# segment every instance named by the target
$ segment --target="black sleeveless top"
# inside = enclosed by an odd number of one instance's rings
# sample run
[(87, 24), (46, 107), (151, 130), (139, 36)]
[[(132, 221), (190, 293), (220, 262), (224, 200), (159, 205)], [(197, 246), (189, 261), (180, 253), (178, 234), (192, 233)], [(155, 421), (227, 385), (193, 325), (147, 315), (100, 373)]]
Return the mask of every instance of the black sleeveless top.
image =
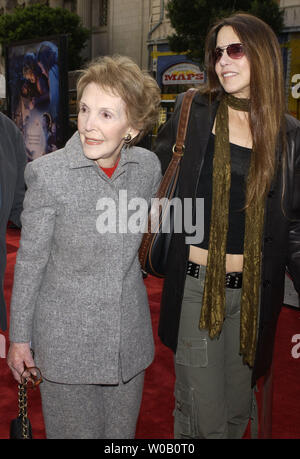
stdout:
[[(227, 238), (227, 246), (226, 253), (233, 254), (243, 254), (245, 223), (245, 212), (243, 209), (245, 205), (246, 180), (249, 169), (252, 150), (235, 144), (230, 144), (231, 166), (231, 182), (229, 208), (229, 222)], [(209, 243), (209, 237), (210, 221), (212, 201), (212, 176), (213, 172), (214, 134), (211, 134), (208, 144), (203, 166), (199, 180), (196, 198), (204, 198), (204, 238), (202, 242), (198, 244), (192, 244), (204, 249), (208, 249)]]

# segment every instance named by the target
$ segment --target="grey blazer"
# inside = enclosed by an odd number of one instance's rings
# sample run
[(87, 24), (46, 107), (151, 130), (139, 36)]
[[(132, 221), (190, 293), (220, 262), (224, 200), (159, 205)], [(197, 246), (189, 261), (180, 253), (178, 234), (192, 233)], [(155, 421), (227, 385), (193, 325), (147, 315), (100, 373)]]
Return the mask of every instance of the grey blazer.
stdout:
[[(37, 159), (26, 166), (25, 177), (28, 188), (25, 196), (22, 217), (22, 232), (16, 264), (11, 306), (10, 340), (14, 342), (31, 342), (35, 352), (35, 361), (46, 379), (61, 383), (92, 384), (118, 384), (118, 369), (121, 364), (123, 381), (127, 381), (144, 369), (152, 362), (154, 351), (150, 312), (137, 254), (143, 233), (128, 232), (118, 225), (120, 214), (129, 219), (135, 212), (133, 198), (142, 197), (148, 202), (155, 193), (161, 178), (160, 163), (155, 154), (142, 148), (134, 147), (122, 150), (119, 163), (111, 179), (94, 162), (84, 156), (77, 131), (63, 149)], [(99, 233), (100, 222), (110, 225), (110, 231)], [(124, 200), (125, 193), (131, 208), (127, 209)], [(113, 233), (115, 220), (118, 227)]]
[(3, 289), (3, 285), (6, 262), (6, 232), (8, 219), (18, 226), (20, 226), (20, 220), (25, 190), (24, 175), (24, 171), (27, 161), (23, 139), (21, 132), (11, 120), (0, 112), (0, 208), (0, 328), (5, 331), (7, 327), (6, 310)]

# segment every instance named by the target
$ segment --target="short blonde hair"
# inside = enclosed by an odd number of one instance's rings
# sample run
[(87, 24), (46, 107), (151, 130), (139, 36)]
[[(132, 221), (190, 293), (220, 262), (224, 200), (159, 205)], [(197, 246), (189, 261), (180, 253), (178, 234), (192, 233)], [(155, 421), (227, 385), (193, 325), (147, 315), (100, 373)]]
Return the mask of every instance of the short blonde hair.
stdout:
[(98, 58), (90, 62), (86, 68), (80, 71), (80, 75), (77, 84), (77, 105), (79, 105), (84, 90), (88, 84), (94, 83), (120, 97), (124, 101), (129, 122), (132, 127), (140, 131), (139, 135), (130, 142), (130, 146), (139, 142), (143, 136), (149, 132), (154, 126), (158, 119), (160, 100), (160, 90), (155, 80), (146, 72), (141, 70), (137, 64), (129, 57), (117, 55)]

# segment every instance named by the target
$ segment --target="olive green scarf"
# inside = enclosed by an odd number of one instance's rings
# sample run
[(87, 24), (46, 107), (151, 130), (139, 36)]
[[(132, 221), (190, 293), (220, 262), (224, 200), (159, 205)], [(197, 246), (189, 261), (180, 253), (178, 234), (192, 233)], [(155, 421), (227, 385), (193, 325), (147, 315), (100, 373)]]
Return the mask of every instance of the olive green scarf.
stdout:
[[(220, 334), (224, 320), (225, 302), (226, 253), (231, 175), (230, 152), (228, 120), (228, 106), (241, 111), (249, 111), (249, 100), (236, 98), (227, 94), (221, 100), (216, 116), (215, 147), (213, 165), (213, 188), (209, 248), (202, 307), (199, 326), (209, 330), (209, 337), (214, 338)], [(240, 352), (243, 356), (244, 362), (253, 367), (256, 347), (256, 340), (259, 300), (259, 295), (261, 260), (261, 245), (264, 216), (264, 197), (257, 205), (251, 203), (246, 209), (245, 216), (244, 255), (240, 331)], [(252, 155), (248, 178), (254, 173), (253, 154)]]

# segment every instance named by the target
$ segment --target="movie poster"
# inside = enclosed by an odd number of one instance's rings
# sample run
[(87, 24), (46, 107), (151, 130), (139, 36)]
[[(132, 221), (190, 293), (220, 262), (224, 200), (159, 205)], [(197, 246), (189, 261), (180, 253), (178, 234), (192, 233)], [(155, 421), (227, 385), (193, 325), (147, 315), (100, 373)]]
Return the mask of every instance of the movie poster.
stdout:
[(67, 99), (67, 70), (65, 65), (66, 59), (66, 36), (59, 36), (35, 41), (14, 43), (8, 46), (6, 51), (6, 71), (8, 115), (16, 124), (23, 134), (28, 160), (31, 161), (43, 155), (59, 149), (65, 144), (68, 126)]

